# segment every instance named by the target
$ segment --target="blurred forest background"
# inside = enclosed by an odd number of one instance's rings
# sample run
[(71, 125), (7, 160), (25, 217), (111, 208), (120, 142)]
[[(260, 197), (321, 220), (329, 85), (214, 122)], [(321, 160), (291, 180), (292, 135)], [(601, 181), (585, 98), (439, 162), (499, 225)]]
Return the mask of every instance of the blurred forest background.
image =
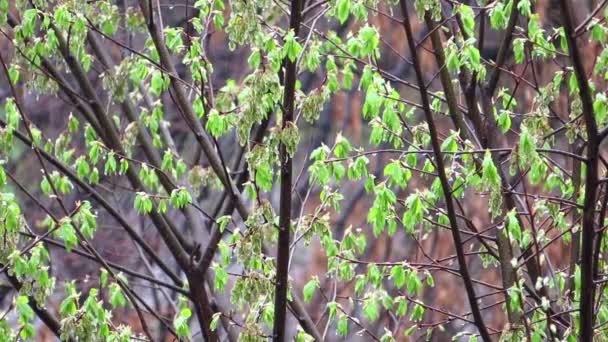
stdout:
[[(368, 244), (361, 260), (380, 261), (408, 260), (413, 262), (425, 260), (423, 252), (438, 261), (454, 259), (453, 241), (448, 230), (415, 241), (400, 229), (393, 236), (383, 235), (374, 239), (367, 217), (373, 198), (365, 190), (363, 182), (345, 182), (340, 191), (344, 196), (341, 213), (331, 216), (331, 229), (338, 240), (348, 230), (360, 230), (368, 236)], [(361, 113), (365, 94), (354, 88), (331, 97), (314, 126), (303, 123), (299, 126), (301, 137), (299, 148), (294, 160), (295, 173), (297, 177), (294, 213), (307, 212), (318, 205), (319, 188), (310, 188), (306, 168), (310, 163), (310, 152), (323, 144), (332, 146), (340, 134), (348, 139), (353, 146), (369, 146), (370, 130)], [(76, 112), (73, 102), (61, 92), (50, 95), (25, 86), (27, 79), (38, 76), (25, 73), (16, 88), (30, 119), (44, 131), (44, 137), (60, 148), (70, 113)], [(381, 2), (376, 11), (370, 11), (369, 22), (380, 31), (382, 57), (376, 64), (402, 81), (414, 83), (415, 75), (411, 65), (407, 62), (410, 53), (403, 30), (396, 29), (392, 18), (399, 18), (400, 14), (394, 6)], [(436, 273), (434, 288), (426, 288), (421, 298), (430, 307), (420, 325), (443, 322), (444, 331), (435, 331), (433, 337), (437, 341), (447, 340), (457, 332), (463, 331), (461, 321), (451, 326), (453, 319), (443, 314), (443, 310), (459, 312), (468, 305), (461, 281), (447, 273)], [(141, 252), (108, 214), (101, 209), (98, 213), (98, 230), (93, 243), (106, 260), (143, 273), (161, 277), (160, 273), (141, 257)], [(230, 49), (225, 31), (212, 31), (206, 41), (207, 58), (213, 63), (212, 81), (217, 89), (240, 83), (251, 72), (246, 62), (251, 52), (245, 48)], [(102, 175), (100, 183), (96, 187), (163, 258), (171, 259), (152, 224), (134, 211), (132, 197), (123, 195), (130, 185), (115, 177)], [(77, 253), (69, 253), (50, 240), (46, 245), (51, 255), (51, 269), (59, 287), (66, 281), (74, 279), (82, 292), (97, 282), (99, 265)], [(299, 293), (312, 276), (320, 276), (322, 291), (333, 291), (332, 285), (322, 280), (328, 263), (318, 241), (314, 240), (310, 247), (297, 249), (293, 257), (290, 275), (294, 292)], [(22, 144), (15, 143), (11, 148), (7, 169), (35, 197), (46, 203), (52, 201), (40, 195), (40, 167), (36, 154)], [(182, 119), (170, 93), (166, 92), (160, 97), (165, 109), (165, 119), (170, 127), (176, 148), (183, 153), (185, 162), (191, 167), (204, 159), (187, 125)], [(186, 32), (193, 31), (189, 19), (197, 15), (191, 0), (159, 0), (164, 26), (181, 27)], [(559, 56), (548, 62), (539, 62), (532, 68), (507, 61), (505, 68), (511, 73), (544, 84), (567, 64), (567, 57)], [(124, 30), (128, 12), (138, 7), (129, 0), (120, 0), (115, 3), (118, 9), (121, 27), (115, 37), (135, 50), (143, 49), (147, 33)], [(463, 211), (478, 228), (491, 226), (486, 195), (470, 192), (465, 198)], [(562, 25), (556, 0), (537, 0), (533, 5), (543, 27), (548, 32)], [(133, 278), (130, 284), (153, 305), (159, 314), (171, 317), (174, 313), (157, 289)], [(524, 109), (532, 107), (537, 92), (525, 83), (517, 84), (512, 77), (501, 77), (499, 88), (517, 89), (518, 108)], [(46, 214), (27, 196), (16, 190), (31, 229), (37, 231)], [(480, 282), (500, 285), (500, 274), (494, 269), (484, 269), (480, 258), (472, 258), (468, 267)], [(555, 264), (549, 265), (550, 269), (566, 269), (571, 249), (558, 243), (544, 251)], [(501, 33), (487, 28), (482, 58), (491, 62), (496, 56)], [(100, 96), (107, 96), (102, 76), (105, 69), (97, 58), (93, 57), (89, 79)], [(303, 72), (300, 76), (301, 88), (305, 94), (325, 82), (323, 71), (315, 73)], [(306, 307), (315, 322), (324, 320), (326, 302), (322, 295), (316, 294)], [(496, 327), (504, 326), (506, 317), (500, 304), (483, 312), (486, 324)], [(330, 29), (343, 36), (358, 24), (350, 18), (344, 25), (323, 19), (316, 26), (322, 30)], [(575, 0), (575, 22), (579, 23), (589, 15), (599, 1)], [(114, 319), (131, 325), (135, 331), (142, 327), (133, 309), (114, 310)], [(552, 123), (557, 127), (569, 117), (566, 98), (555, 101)], [(0, 53), (6, 61), (12, 59), (16, 52), (9, 39), (13, 33), (4, 30), (0, 36)], [(431, 52), (421, 52), (422, 67), (427, 79), (436, 76), (438, 69)], [(231, 157), (239, 151), (236, 133), (218, 141), (225, 156)], [(218, 192), (204, 187), (197, 199), (202, 208), (212, 208), (217, 201)], [(428, 187), (433, 180), (416, 173), (407, 188), (398, 194), (399, 198), (418, 188)], [(128, 51), (102, 38), (103, 49), (118, 62), (129, 55)], [(381, 335), (384, 325), (392, 329), (405, 324), (388, 315), (367, 328)], [(588, 43), (581, 47), (587, 68), (591, 69), (600, 48), (597, 44)], [(379, 178), (390, 159), (389, 154), (370, 155), (371, 164)], [(419, 99), (418, 91), (399, 82), (392, 83), (404, 99)], [(11, 289), (5, 278), (1, 284), (0, 300), (3, 309), (11, 306)], [(13, 95), (3, 74), (0, 78), (0, 102)], [(52, 333), (39, 322), (37, 341), (54, 340)], [(446, 116), (437, 120), (442, 137), (452, 128), (450, 119)], [(87, 199), (90, 195), (77, 189), (65, 199), (70, 202)], [(415, 36), (420, 40), (429, 33), (417, 20), (413, 20)], [(226, 307), (229, 293), (216, 293), (213, 300)], [(180, 77), (188, 81), (191, 77), (186, 67), (178, 62), (177, 67)], [(279, 190), (276, 186), (269, 197), (274, 207), (278, 208)], [(338, 296), (349, 297), (353, 284), (338, 288)], [(561, 133), (556, 146), (569, 151), (567, 139)], [(50, 298), (49, 307), (58, 306), (62, 299), (61, 295)], [(437, 76), (431, 85), (431, 90), (441, 88)], [(570, 161), (561, 160), (557, 156), (556, 161), (568, 169)], [(122, 110), (117, 106), (108, 106), (109, 113)], [(182, 224), (183, 216), (175, 214), (177, 225)], [(426, 40), (422, 49), (431, 50), (430, 41)], [(63, 73), (72, 84), (70, 72)], [(495, 302), (490, 293), (486, 302)], [(199, 239), (205, 241), (205, 233), (200, 233)], [(133, 99), (140, 107), (144, 101)], [(334, 339), (336, 334), (330, 334), (328, 339)]]

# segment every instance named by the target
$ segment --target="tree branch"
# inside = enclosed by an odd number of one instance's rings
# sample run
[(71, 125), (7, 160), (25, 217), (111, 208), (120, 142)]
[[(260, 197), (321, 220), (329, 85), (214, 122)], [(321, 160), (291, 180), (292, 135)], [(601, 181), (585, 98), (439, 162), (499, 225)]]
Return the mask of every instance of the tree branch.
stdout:
[(445, 199), (447, 212), (459, 264), (459, 271), (463, 279), (471, 308), (475, 322), (481, 336), (484, 341), (490, 341), (491, 339), (482, 317), (477, 301), (475, 292), (468, 269), (464, 253), (456, 215), (452, 198), (452, 191), (445, 172), (445, 168), (435, 125), (422, 72), (419, 61), (411, 27), (407, 4), (405, 0), (400, 0), (400, 5), (403, 16), (403, 24), (411, 54), (421, 98), (424, 113), (428, 126), (432, 145), (437, 165), (437, 169)]
[(595, 288), (593, 272), (594, 267), (593, 263), (595, 228), (595, 208), (597, 199), (598, 177), (598, 165), (600, 137), (594, 115), (592, 94), (583, 65), (582, 57), (576, 43), (572, 11), (569, 1), (561, 0), (560, 3), (565, 32), (570, 56), (579, 88), (579, 93), (582, 104), (582, 110), (588, 139), (587, 146), (587, 161), (585, 185), (584, 206), (582, 220), (581, 280), (580, 319), (580, 341), (593, 341), (594, 331), (593, 327), (594, 317), (594, 300)]

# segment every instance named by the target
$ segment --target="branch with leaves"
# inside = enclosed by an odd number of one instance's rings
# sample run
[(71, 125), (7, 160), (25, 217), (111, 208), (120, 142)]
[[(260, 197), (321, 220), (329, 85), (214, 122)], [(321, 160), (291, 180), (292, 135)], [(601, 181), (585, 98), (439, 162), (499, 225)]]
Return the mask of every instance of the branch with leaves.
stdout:
[(63, 340), (192, 340), (295, 341), (367, 339), (386, 342), (407, 338), (437, 340), (593, 340), (607, 337), (608, 310), (604, 293), (608, 267), (606, 255), (607, 162), (602, 143), (608, 132), (608, 0), (582, 4), (564, 0), (546, 8), (529, 0), (468, 1), (436, 0), (395, 1), (361, 0), (276, 1), (204, 0), (168, 4), (160, 1), (33, 2), (0, 0), (0, 76), (0, 268), (12, 290), (1, 294), (0, 336), (28, 341), (46, 330)]

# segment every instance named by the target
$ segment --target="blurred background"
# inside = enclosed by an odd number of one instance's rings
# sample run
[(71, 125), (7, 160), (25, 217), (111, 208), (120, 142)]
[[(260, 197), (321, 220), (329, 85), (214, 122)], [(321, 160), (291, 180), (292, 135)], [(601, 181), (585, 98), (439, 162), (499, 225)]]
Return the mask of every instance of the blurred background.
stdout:
[[(365, 191), (363, 183), (345, 181), (340, 190), (343, 195), (342, 210), (331, 217), (331, 228), (335, 238), (340, 239), (347, 229), (359, 229), (368, 235), (368, 243), (362, 260), (377, 261), (424, 261), (421, 249), (437, 260), (455, 260), (452, 237), (448, 230), (428, 232), (414, 239), (401, 229), (391, 237), (384, 233), (375, 239), (366, 218), (374, 196)], [(319, 189), (310, 187), (306, 170), (310, 152), (323, 144), (331, 147), (340, 133), (354, 145), (370, 150), (370, 127), (361, 114), (364, 95), (354, 87), (352, 91), (341, 91), (325, 105), (318, 121), (313, 126), (302, 121), (300, 127), (301, 139), (294, 165), (298, 176), (295, 213), (309, 213), (318, 205)], [(433, 340), (444, 341), (464, 330), (473, 330), (460, 321), (451, 319), (441, 311), (468, 312), (467, 298), (460, 278), (446, 273), (436, 273), (434, 288), (426, 288), (420, 299), (437, 311), (427, 310), (422, 325), (443, 325), (444, 331), (434, 331)], [(382, 58), (377, 63), (382, 69), (404, 81), (414, 83), (414, 70), (408, 61), (410, 54), (404, 32), (394, 19), (400, 19), (400, 11), (382, 1), (377, 10), (369, 12), (369, 24), (380, 30)], [(66, 129), (70, 113), (76, 113), (76, 109), (61, 91), (51, 95), (26, 87), (20, 82), (17, 88), (27, 114), (52, 144), (62, 144), (61, 133)], [(110, 216), (100, 209), (98, 215), (99, 228), (93, 243), (107, 260), (144, 273), (152, 273), (160, 277), (161, 273), (142, 259), (141, 252)], [(213, 65), (212, 83), (218, 90), (232, 80), (238, 85), (251, 71), (246, 63), (250, 52), (247, 48), (229, 49), (226, 32), (213, 31), (207, 40), (206, 52)], [(52, 273), (57, 279), (57, 294), (50, 300), (49, 307), (57, 306), (63, 298), (62, 282), (75, 279), (80, 290), (84, 291), (98, 282), (98, 265), (84, 257), (47, 243), (51, 256)], [(101, 183), (95, 188), (114, 204), (144, 238), (168, 260), (172, 260), (150, 222), (137, 214), (133, 208), (133, 196), (122, 190), (129, 185), (122, 178), (102, 176)], [(314, 238), (310, 246), (297, 248), (290, 271), (294, 291), (298, 293), (312, 276), (319, 276), (323, 291), (333, 291), (333, 285), (324, 278), (327, 268), (327, 261), (318, 242)], [(15, 143), (6, 164), (7, 170), (14, 175), (45, 203), (50, 204), (50, 200), (40, 195), (41, 172), (36, 155), (22, 144)], [(170, 96), (167, 92), (162, 98), (165, 114), (178, 150), (183, 151), (190, 166), (205, 162)], [(552, 79), (556, 72), (562, 70), (568, 62), (560, 56), (548, 62), (539, 62), (529, 67), (507, 62), (507, 66), (513, 74), (536, 80), (541, 85)], [(189, 20), (195, 13), (190, 0), (160, 1), (165, 26), (182, 27), (186, 33), (192, 30)], [(482, 231), (492, 225), (488, 212), (486, 196), (469, 190), (462, 208), (470, 220)], [(537, 91), (527, 84), (516, 85), (512, 77), (503, 76), (499, 87), (516, 88), (517, 110), (523, 118), (533, 107)], [(562, 24), (556, 0), (540, 0), (533, 3), (545, 30), (550, 33)], [(130, 284), (156, 307), (161, 315), (172, 318), (174, 311), (157, 289), (133, 280)], [(430, 89), (440, 90), (437, 69), (428, 40), (421, 45), (420, 54), (426, 79), (435, 78)], [(500, 286), (500, 273), (494, 268), (484, 269), (480, 258), (470, 258), (469, 269), (479, 281)], [(31, 230), (37, 231), (46, 214), (16, 189)], [(566, 268), (570, 248), (558, 242), (545, 251), (552, 262), (547, 272)], [(382, 327), (404, 331), (412, 323), (384, 314), (375, 324), (364, 323), (368, 329), (382, 335)], [(344, 25), (322, 19), (316, 27), (323, 31), (332, 30), (342, 38), (357, 30), (360, 24), (351, 17)], [(487, 24), (482, 57), (490, 62), (496, 57), (501, 35)], [(302, 91), (307, 94), (324, 83), (325, 73), (320, 69), (317, 73), (302, 72), (299, 76)], [(137, 51), (143, 48), (148, 33), (127, 31), (122, 27), (116, 37)], [(326, 299), (317, 293), (307, 307), (314, 321), (323, 322), (326, 318)], [(565, 97), (555, 100), (551, 120), (557, 127), (569, 118), (569, 104)], [(498, 305), (484, 312), (486, 324), (500, 329), (506, 321), (503, 306)], [(140, 324), (136, 313), (131, 308), (114, 311), (114, 321), (130, 324), (136, 332)], [(428, 187), (433, 180), (415, 173), (407, 188), (396, 194), (403, 199), (414, 190)], [(16, 54), (8, 37), (12, 36), (9, 27), (3, 27), (0, 39), (0, 53), (9, 61)], [(106, 100), (99, 61), (94, 59), (89, 77), (102, 99)], [(216, 204), (219, 191), (205, 187), (199, 195), (200, 207), (210, 209)], [(371, 168), (379, 179), (391, 157), (387, 154), (370, 155)], [(577, 23), (587, 17), (598, 1), (582, 0), (575, 3)], [(393, 82), (392, 86), (399, 91), (402, 98), (417, 102), (419, 97), (418, 91), (399, 82)], [(593, 43), (581, 47), (588, 68), (592, 67), (600, 48)], [(117, 62), (128, 56), (130, 52), (105, 40), (103, 45)], [(0, 299), (4, 310), (11, 305), (12, 291), (4, 279), (0, 281)], [(235, 133), (219, 141), (225, 156), (230, 157), (238, 143)], [(138, 7), (132, 0), (114, 1), (121, 16)], [(500, 297), (492, 294), (492, 286), (480, 286), (478, 294), (489, 294), (481, 303), (495, 303)], [(0, 76), (0, 104), (11, 95), (6, 79)], [(438, 123), (441, 134), (444, 138), (452, 127), (449, 117), (440, 117)], [(55, 337), (40, 323), (37, 341), (52, 341)], [(348, 298), (352, 293), (354, 284), (341, 284), (336, 296)], [(413, 19), (415, 33), (420, 41), (429, 34), (417, 19)], [(77, 190), (65, 198), (70, 201), (86, 200), (89, 195)], [(571, 149), (564, 133), (557, 133), (558, 146), (565, 150)], [(177, 63), (180, 78), (191, 80), (187, 67)], [(229, 293), (215, 295), (217, 302), (227, 307)], [(269, 197), (274, 207), (278, 208), (278, 186)], [(353, 302), (353, 316), (360, 316), (361, 306)], [(570, 161), (556, 159), (567, 170), (571, 169)], [(86, 153), (81, 142), (72, 144), (81, 148), (74, 155)], [(471, 241), (468, 251), (476, 251), (479, 246)], [(328, 340), (338, 340), (336, 334), (329, 333)], [(54, 58), (59, 69), (64, 70), (62, 62)], [(183, 216), (175, 214), (176, 223), (182, 222)], [(110, 111), (120, 112), (119, 106), (110, 106)], [(23, 74), (21, 78), (39, 77), (34, 74)], [(366, 340), (353, 334), (350, 340)], [(515, 114), (513, 126), (520, 119)], [(358, 84), (357, 75), (352, 84)], [(517, 136), (508, 136), (516, 142)]]

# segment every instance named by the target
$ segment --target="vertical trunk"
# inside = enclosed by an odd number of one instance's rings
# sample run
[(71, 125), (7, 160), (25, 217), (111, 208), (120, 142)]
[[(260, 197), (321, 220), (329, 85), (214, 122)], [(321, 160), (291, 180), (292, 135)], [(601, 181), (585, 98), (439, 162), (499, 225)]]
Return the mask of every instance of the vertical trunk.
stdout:
[[(279, 231), (277, 250), (277, 261), (274, 312), (274, 318), (273, 337), (274, 341), (286, 341), (286, 316), (288, 281), (289, 255), (291, 220), (291, 210), (292, 205), (291, 201), (292, 181), (292, 160), (287, 151), (285, 144), (281, 143), (279, 149), (281, 168), (281, 186), (280, 190)], [(282, 128), (284, 129), (293, 123), (294, 117), (295, 86), (297, 75), (296, 64), (297, 60), (291, 60), (286, 56), (284, 61), (285, 73), (285, 83), (283, 103), (283, 119)], [(301, 19), (302, 0), (293, 0), (291, 4), (290, 29), (294, 31), (295, 36), (298, 37)]]
[(583, 206), (582, 223), (581, 275), (580, 322), (580, 332), (579, 337), (581, 341), (593, 341), (594, 303), (594, 297), (595, 287), (593, 273), (594, 239), (595, 235), (595, 210), (597, 198), (599, 146), (600, 140), (594, 114), (592, 94), (584, 68), (581, 54), (576, 44), (574, 24), (572, 17), (573, 10), (568, 0), (561, 0), (562, 17), (568, 45), (568, 49), (579, 88), (579, 92), (582, 104), (582, 114), (585, 121), (585, 126), (587, 134), (587, 143), (586, 147), (587, 153), (585, 183), (585, 193)]

